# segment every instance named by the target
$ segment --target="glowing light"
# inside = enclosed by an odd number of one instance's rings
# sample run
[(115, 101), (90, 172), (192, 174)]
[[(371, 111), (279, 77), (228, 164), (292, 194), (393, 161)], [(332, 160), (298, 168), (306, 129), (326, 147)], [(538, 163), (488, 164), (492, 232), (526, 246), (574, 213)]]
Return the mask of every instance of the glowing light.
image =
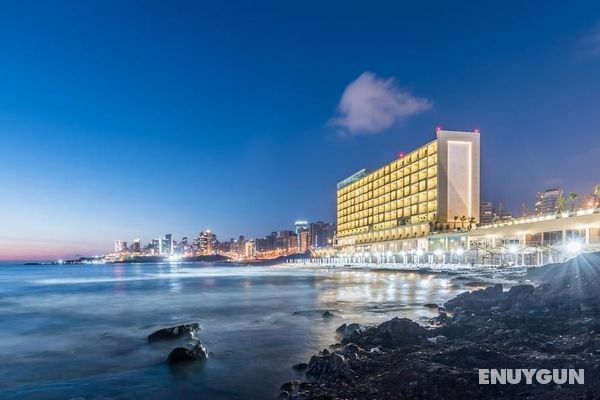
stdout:
[(441, 126), (437, 126), (436, 128), (436, 132), (438, 132), (442, 130), (442, 127)]
[(434, 252), (435, 255), (437, 256), (441, 256), (443, 253), (444, 252), (440, 249), (436, 249)]
[(389, 251), (386, 253), (387, 257), (391, 257), (392, 256), (392, 252), (390, 251)]
[(405, 154), (404, 152), (400, 152), (398, 155), (399, 158), (402, 158), (406, 155)]
[(581, 252), (582, 248), (582, 244), (581, 243), (576, 241), (572, 241), (567, 244), (567, 251), (570, 253), (577, 253)]
[(419, 249), (416, 250), (416, 255), (419, 257), (423, 255), (424, 253), (424, 251), (423, 250), (419, 248)]
[(511, 245), (509, 248), (509, 252), (513, 253), (517, 253), (518, 250), (516, 246), (515, 245)]
[(480, 132), (479, 128), (475, 128), (474, 130), (474, 134), (475, 133), (479, 134)]
[(460, 256), (462, 256), (464, 253), (464, 249), (460, 248), (459, 247), (456, 251), (456, 254)]
[(405, 251), (401, 251), (400, 254), (402, 257), (406, 256), (406, 252)]

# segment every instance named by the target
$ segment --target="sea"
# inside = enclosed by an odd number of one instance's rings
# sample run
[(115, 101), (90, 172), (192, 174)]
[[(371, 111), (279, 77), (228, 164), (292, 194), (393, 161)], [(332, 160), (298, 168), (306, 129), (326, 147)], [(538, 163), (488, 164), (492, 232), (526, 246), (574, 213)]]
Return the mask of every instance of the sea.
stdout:
[[(335, 331), (342, 323), (376, 324), (397, 316), (410, 318), (418, 322), (437, 315), (437, 310), (424, 306), (427, 302), (440, 304), (466, 289), (463, 282), (446, 275), (354, 269), (292, 267), (285, 265), (264, 267), (229, 264), (186, 263), (156, 264), (51, 265), (0, 264), (0, 399), (277, 399), (281, 383), (303, 378), (303, 373), (291, 368), (295, 364), (308, 361), (313, 354), (340, 340)], [(165, 361), (173, 348), (186, 343), (170, 341), (149, 345), (146, 337), (156, 329), (197, 321), (202, 328), (198, 336), (209, 352), (208, 360), (170, 367)], [(325, 310), (333, 313), (334, 317), (323, 317)]]

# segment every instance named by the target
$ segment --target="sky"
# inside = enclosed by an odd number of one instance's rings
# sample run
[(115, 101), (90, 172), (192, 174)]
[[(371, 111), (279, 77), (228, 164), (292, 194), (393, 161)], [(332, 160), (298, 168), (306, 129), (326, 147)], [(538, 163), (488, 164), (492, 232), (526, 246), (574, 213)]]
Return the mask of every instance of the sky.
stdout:
[(0, 24), (0, 259), (49, 259), (109, 252), (115, 239), (147, 241), (171, 232), (177, 239), (210, 228), (222, 239), (244, 235), (257, 238), (275, 230), (290, 229), (296, 219), (335, 221), (335, 183), (362, 168), (375, 168), (435, 138), (435, 128), (481, 131), (482, 197), (517, 213), (525, 201), (531, 208), (536, 192), (555, 186), (585, 194), (600, 180), (600, 5), (597, 1), (463, 2), (432, 1), (406, 2), (303, 1), (297, 2), (110, 1), (3, 1)]

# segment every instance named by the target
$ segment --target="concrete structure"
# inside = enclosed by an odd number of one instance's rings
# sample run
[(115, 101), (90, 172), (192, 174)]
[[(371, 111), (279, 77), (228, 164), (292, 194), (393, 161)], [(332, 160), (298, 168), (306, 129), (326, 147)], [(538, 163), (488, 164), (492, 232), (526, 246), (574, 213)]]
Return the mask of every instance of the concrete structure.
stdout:
[(539, 192), (536, 197), (535, 208), (535, 213), (539, 215), (543, 215), (557, 212), (558, 200), (561, 195), (562, 197), (562, 190), (558, 189), (549, 189), (543, 192)]
[(198, 246), (197, 251), (199, 255), (211, 255), (216, 254), (217, 246), (217, 239), (216, 234), (212, 233), (210, 230), (206, 230), (199, 233), (198, 238)]
[[(446, 227), (460, 219), (472, 225), (479, 220), (479, 172), (480, 168), (479, 149), (479, 132), (461, 132), (438, 130), (436, 139), (407, 154), (401, 154), (399, 158), (372, 172), (362, 170), (339, 183), (337, 187), (337, 231), (335, 245), (340, 249), (386, 244), (414, 248), (419, 246), (419, 239), (427, 241), (426, 236), (440, 226)], [(412, 239), (412, 243), (406, 244), (405, 239)]]
[(116, 253), (129, 250), (128, 249), (127, 245), (127, 241), (118, 240), (114, 241), (114, 252)]
[[(579, 210), (558, 213), (557, 202), (563, 191), (553, 189), (541, 193), (536, 204), (537, 215), (516, 219), (502, 211), (502, 204), (497, 215), (492, 212), (492, 203), (479, 203), (479, 132), (455, 132), (438, 130), (436, 139), (372, 172), (362, 170), (337, 184), (337, 233), (333, 247), (312, 249), (312, 255), (343, 263), (410, 263), (414, 265), (458, 263), (465, 265), (541, 265), (571, 257), (582, 251), (600, 251), (600, 210), (594, 202)], [(478, 226), (480, 218), (485, 223)]]
[(480, 210), (479, 221), (480, 225), (485, 225), (490, 224), (493, 222), (494, 218), (493, 207), (492, 202), (480, 202)]
[(309, 239), (310, 247), (319, 247), (328, 246), (332, 245), (335, 233), (335, 227), (333, 224), (320, 221), (317, 222), (311, 223), (310, 222), (309, 227), (310, 238)]

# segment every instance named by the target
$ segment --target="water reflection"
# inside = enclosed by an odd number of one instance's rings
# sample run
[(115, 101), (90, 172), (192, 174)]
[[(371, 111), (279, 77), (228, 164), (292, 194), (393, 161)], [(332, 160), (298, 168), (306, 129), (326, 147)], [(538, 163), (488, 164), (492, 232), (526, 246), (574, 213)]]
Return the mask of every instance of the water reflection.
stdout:
[[(448, 277), (387, 271), (323, 270), (275, 267), (271, 268), (167, 264), (157, 265), (133, 265), (26, 267), (22, 266), (0, 267), (0, 292), (10, 294), (0, 301), (0, 388), (3, 398), (18, 399), (26, 396), (53, 399), (76, 397), (120, 397), (125, 393), (132, 398), (197, 398), (201, 396), (214, 399), (250, 398), (274, 398), (281, 382), (300, 377), (290, 366), (298, 362), (308, 360), (311, 354), (336, 341), (335, 328), (344, 322), (378, 323), (398, 315), (414, 319), (435, 314), (422, 305), (426, 303), (441, 303), (463, 289)], [(191, 321), (200, 322), (202, 329), (200, 336), (212, 356), (201, 368), (186, 368), (180, 374), (169, 369), (164, 362), (173, 344), (147, 346), (146, 335), (158, 328)], [(334, 312), (334, 318), (323, 318), (324, 310)]]

